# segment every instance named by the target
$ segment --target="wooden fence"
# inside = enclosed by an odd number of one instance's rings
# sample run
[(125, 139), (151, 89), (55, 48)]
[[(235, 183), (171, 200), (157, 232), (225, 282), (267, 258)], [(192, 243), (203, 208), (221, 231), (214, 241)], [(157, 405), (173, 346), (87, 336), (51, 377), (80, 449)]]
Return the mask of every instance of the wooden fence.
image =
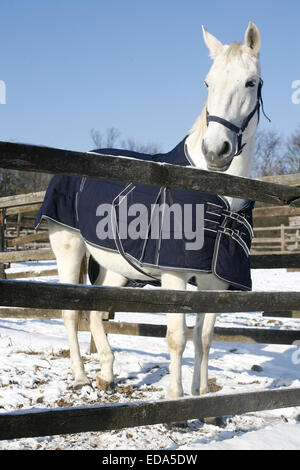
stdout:
[(299, 252), (300, 250), (300, 225), (294, 225), (286, 226), (282, 223), (280, 226), (276, 226), (258, 227), (254, 228), (254, 237), (252, 241), (252, 253), (256, 253), (263, 252), (261, 253), (272, 252), (280, 253)]
[(268, 410), (298, 406), (300, 401), (300, 389), (292, 388), (269, 390), (247, 393), (238, 393), (222, 395), (213, 395), (151, 402), (102, 405), (64, 408), (51, 410), (47, 409), (24, 410), (11, 413), (0, 413), (0, 440), (7, 439), (87, 432), (105, 431), (130, 427), (173, 422), (175, 415), (178, 422), (191, 419), (230, 415), (256, 411)]
[[(270, 204), (300, 207), (300, 188), (269, 182), (237, 177), (193, 168), (184, 168), (171, 165), (110, 156), (10, 143), (0, 142), (0, 167), (12, 169), (90, 177), (119, 181), (122, 174), (122, 181), (193, 190), (261, 201)], [(143, 289), (37, 283), (9, 280), (0, 280), (0, 305), (7, 307), (46, 309), (77, 309), (140, 312), (182, 312), (186, 313), (227, 312), (298, 309), (300, 304), (300, 292), (179, 291), (172, 291), (164, 289)], [(80, 407), (70, 409), (34, 410), (0, 414), (0, 439), (106, 430), (172, 421), (175, 415), (178, 421), (183, 420), (240, 413), (300, 405), (300, 388), (283, 389), (228, 395), (213, 395), (135, 404)], [(263, 261), (274, 267), (299, 267), (299, 258), (295, 261), (294, 255), (271, 255)], [(264, 267), (260, 255), (251, 260), (259, 267)]]
[[(300, 252), (300, 210), (298, 207), (286, 206), (272, 206), (265, 204), (258, 203), (253, 213), (254, 223), (254, 235), (251, 253), (279, 253)], [(275, 182), (292, 186), (300, 186), (300, 173), (294, 174), (262, 177), (262, 181)]]
[(39, 207), (44, 196), (44, 191), (41, 192), (9, 196), (0, 198), (0, 225), (1, 229), (0, 238), (0, 252), (6, 250), (18, 250), (19, 246), (28, 248), (30, 245), (36, 248), (37, 243), (41, 241), (48, 241), (48, 236), (47, 231), (37, 233), (33, 230), (34, 226), (34, 220), (38, 206)]

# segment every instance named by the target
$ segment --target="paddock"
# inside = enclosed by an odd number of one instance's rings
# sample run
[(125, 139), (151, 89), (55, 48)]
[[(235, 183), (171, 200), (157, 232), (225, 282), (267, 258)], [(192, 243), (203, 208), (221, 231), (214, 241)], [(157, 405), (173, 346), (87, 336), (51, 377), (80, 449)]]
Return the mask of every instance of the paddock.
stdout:
[[(49, 318), (57, 318), (60, 308), (72, 309), (75, 305), (78, 310), (103, 308), (109, 311), (138, 312), (142, 314), (148, 312), (184, 312), (189, 314), (198, 312), (293, 311), (299, 310), (300, 292), (261, 292), (213, 291), (207, 292), (155, 290), (62, 285), (3, 279), (0, 283), (1, 316), (26, 317), (27, 313), (34, 318), (45, 315)], [(176, 415), (176, 420), (240, 414), (255, 411), (300, 406), (300, 388), (286, 387), (273, 390), (258, 391), (223, 395), (219, 393), (201, 397), (190, 397), (177, 400), (165, 400), (133, 404), (104, 405), (52, 410), (26, 410), (0, 414), (0, 438), (4, 439), (109, 430), (168, 422)], [(126, 182), (141, 182), (149, 184), (206, 191), (221, 194), (254, 199), (270, 204), (291, 207), (300, 207), (300, 188), (286, 185), (237, 177), (189, 168), (182, 168), (142, 161), (126, 160), (120, 157), (97, 156), (68, 151), (1, 142), (0, 166), (5, 168), (73, 175), (119, 180), (121, 173)], [(219, 331), (215, 329), (215, 338), (220, 341), (243, 341), (247, 337), (249, 341), (273, 344), (290, 344), (300, 339), (299, 332), (287, 330), (281, 335), (255, 337), (251, 331)], [(300, 254), (271, 254), (267, 255), (251, 255), (252, 268), (300, 268)], [(115, 322), (107, 322), (107, 333), (139, 334), (164, 337), (165, 329), (157, 324), (150, 332), (145, 325), (120, 324), (117, 331)], [(9, 259), (9, 252), (1, 254), (1, 263)], [(44, 257), (49, 255), (45, 250)]]

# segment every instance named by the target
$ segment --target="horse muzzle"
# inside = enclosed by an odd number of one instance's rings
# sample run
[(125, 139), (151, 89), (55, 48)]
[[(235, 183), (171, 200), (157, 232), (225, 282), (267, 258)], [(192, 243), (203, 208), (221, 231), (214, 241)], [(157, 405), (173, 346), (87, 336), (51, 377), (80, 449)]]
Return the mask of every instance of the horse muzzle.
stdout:
[(209, 148), (204, 139), (203, 138), (202, 145), (202, 152), (205, 158), (207, 165), (208, 170), (215, 171), (219, 171), (224, 172), (229, 168), (234, 156), (234, 151), (231, 141), (223, 141), (219, 148), (213, 150)]

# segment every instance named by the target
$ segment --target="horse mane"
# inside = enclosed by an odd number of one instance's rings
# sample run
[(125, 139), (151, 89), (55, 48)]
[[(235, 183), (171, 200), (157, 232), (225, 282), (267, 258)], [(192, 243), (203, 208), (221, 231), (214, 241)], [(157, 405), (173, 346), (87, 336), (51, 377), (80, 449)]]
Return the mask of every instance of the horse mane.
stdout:
[(256, 56), (257, 54), (244, 44), (240, 42), (233, 42), (233, 43), (229, 45), (225, 51), (225, 56), (227, 60), (229, 60), (233, 57), (241, 56), (245, 52), (249, 54), (249, 55)]
[(204, 134), (207, 127), (206, 115), (206, 111), (207, 99), (206, 99), (201, 113), (198, 117), (194, 123), (192, 128), (191, 129), (188, 133), (188, 135), (190, 135), (196, 132), (200, 134), (198, 135), (202, 135)]

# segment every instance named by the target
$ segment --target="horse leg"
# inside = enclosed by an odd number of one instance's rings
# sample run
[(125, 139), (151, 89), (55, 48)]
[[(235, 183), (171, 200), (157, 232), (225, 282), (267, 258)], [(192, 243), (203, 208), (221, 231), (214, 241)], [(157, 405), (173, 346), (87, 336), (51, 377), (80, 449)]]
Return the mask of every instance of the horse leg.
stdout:
[(192, 394), (194, 395), (205, 394), (209, 392), (208, 377), (208, 360), (213, 334), (214, 326), (216, 318), (216, 314), (209, 313), (205, 314), (197, 314), (196, 321), (193, 332), (193, 337), (195, 352), (195, 359), (192, 386)]
[[(194, 395), (205, 394), (209, 392), (208, 377), (208, 361), (209, 353), (213, 337), (214, 326), (216, 318), (216, 314), (212, 313), (208, 313), (204, 314), (197, 314), (195, 326), (194, 325), (193, 337), (195, 353), (195, 359), (192, 386), (192, 394)], [(199, 290), (227, 290), (228, 284), (212, 275), (208, 274), (196, 275), (197, 286)]]
[[(167, 314), (167, 342), (170, 354), (170, 382), (168, 392), (168, 398), (175, 398), (183, 396), (182, 379), (182, 356), (185, 348), (187, 337), (187, 329), (185, 319), (185, 314), (179, 313), (175, 313), (173, 314)], [(172, 273), (164, 272), (161, 277), (161, 284), (163, 288), (171, 289), (184, 290), (186, 289), (186, 279), (181, 275)]]
[[(113, 369), (114, 355), (112, 351), (106, 335), (103, 323), (103, 314), (106, 312), (92, 311), (90, 313), (90, 328), (98, 353), (101, 366), (101, 370), (97, 375), (96, 381), (97, 387), (104, 390), (109, 393), (114, 392), (114, 382)], [(99, 279), (97, 279), (96, 284), (115, 286), (120, 287), (125, 285), (128, 280), (121, 275), (111, 271), (107, 271), (101, 268), (101, 273), (105, 274)]]
[[(59, 225), (49, 221), (49, 237), (51, 246), (57, 261), (58, 274), (60, 282), (65, 283), (78, 284), (79, 280), (80, 270), (83, 257), (86, 251), (83, 239), (76, 231), (69, 230)], [(79, 312), (74, 310), (62, 310), (62, 316), (67, 332), (70, 351), (71, 369), (75, 380), (74, 385), (75, 389), (80, 388), (85, 385), (90, 385), (90, 382), (85, 373), (83, 363), (80, 352), (77, 333), (78, 316)]]

